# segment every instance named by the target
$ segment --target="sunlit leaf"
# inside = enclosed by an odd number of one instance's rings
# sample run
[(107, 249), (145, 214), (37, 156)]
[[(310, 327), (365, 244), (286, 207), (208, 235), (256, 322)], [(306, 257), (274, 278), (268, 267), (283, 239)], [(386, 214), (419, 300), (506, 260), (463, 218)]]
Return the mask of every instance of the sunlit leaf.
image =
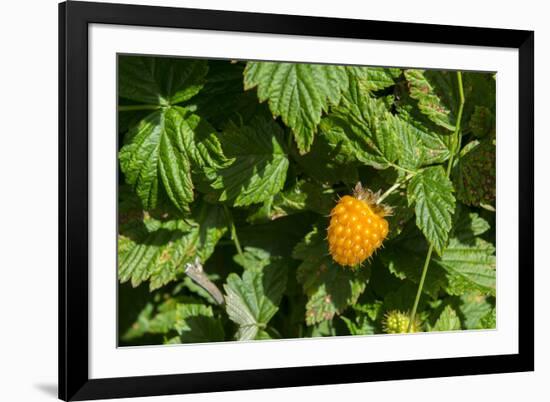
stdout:
[(455, 331), (461, 329), (461, 325), (460, 320), (455, 310), (451, 306), (447, 305), (442, 312), (437, 320), (435, 324), (430, 330), (433, 331)]
[(119, 222), (119, 237), (118, 273), (120, 282), (130, 281), (134, 287), (145, 281), (149, 281), (150, 289), (156, 289), (176, 279), (178, 274), (183, 274), (185, 263), (192, 262), (197, 256), (203, 264), (212, 253), (217, 242), (226, 231), (226, 221), (221, 207), (201, 204), (193, 208), (192, 215), (188, 220), (162, 213), (159, 219), (138, 210), (119, 211), (123, 220)]
[(136, 56), (119, 56), (118, 68), (119, 72), (119, 96), (139, 102), (148, 104), (171, 105), (179, 103), (189, 99), (198, 93), (203, 86), (208, 69), (206, 60), (199, 60)]
[(409, 204), (415, 204), (416, 223), (428, 240), (434, 247), (437, 252), (441, 254), (447, 242), (452, 223), (452, 218), (455, 207), (455, 201), (452, 184), (445, 174), (443, 167), (430, 167), (413, 177), (409, 184), (408, 191)]
[(188, 110), (180, 107), (174, 107), (151, 113), (136, 126), (127, 133), (124, 144), (119, 153), (120, 166), (125, 175), (127, 183), (133, 186), (145, 209), (152, 209), (157, 207), (161, 191), (165, 192), (176, 207), (182, 211), (186, 211), (190, 202), (194, 199), (192, 176), (192, 171), (199, 171), (207, 167), (221, 167), (225, 162), (221, 148), (214, 130), (210, 125)]
[(268, 101), (270, 109), (274, 116), (280, 116), (286, 125), (292, 129), (298, 147), (302, 153), (307, 152), (310, 148), (323, 112), (328, 111), (329, 105), (337, 105), (340, 100), (341, 92), (348, 87), (348, 78), (344, 66), (293, 63), (267, 62), (249, 62), (244, 73), (244, 83), (245, 89), (257, 88), (258, 97), (260, 101)]

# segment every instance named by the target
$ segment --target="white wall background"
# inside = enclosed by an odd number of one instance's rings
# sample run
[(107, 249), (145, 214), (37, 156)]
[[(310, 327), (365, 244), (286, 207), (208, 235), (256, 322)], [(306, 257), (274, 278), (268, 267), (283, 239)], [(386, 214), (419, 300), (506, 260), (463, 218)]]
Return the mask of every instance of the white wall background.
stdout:
[[(55, 401), (57, 373), (57, 0), (20, 0), (1, 3), (0, 42), (1, 49), (0, 72), (0, 282), (0, 401)], [(550, 348), (547, 340), (550, 329), (548, 288), (550, 284), (549, 264), (545, 253), (549, 215), (548, 167), (545, 163), (550, 143), (545, 117), (550, 104), (547, 95), (550, 91), (547, 75), (550, 70), (550, 27), (545, 2), (530, 0), (517, 1), (475, 0), (438, 1), (428, 0), (379, 2), (344, 0), (326, 2), (303, 0), (250, 1), (242, 0), (186, 0), (140, 1), (134, 3), (294, 14), (525, 29), (535, 30), (536, 56), (536, 245), (536, 355), (536, 373), (529, 373), (297, 388), (135, 399), (131, 401), (248, 401), (315, 400), (440, 401), (516, 400), (543, 401), (548, 399), (547, 381), (550, 376)]]

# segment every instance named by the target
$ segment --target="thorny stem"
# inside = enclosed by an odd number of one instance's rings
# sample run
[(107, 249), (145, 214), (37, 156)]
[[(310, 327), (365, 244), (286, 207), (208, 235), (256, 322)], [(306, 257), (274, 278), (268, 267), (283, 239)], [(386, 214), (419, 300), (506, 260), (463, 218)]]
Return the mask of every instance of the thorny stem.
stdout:
[[(449, 178), (453, 164), (454, 157), (460, 150), (461, 138), (460, 127), (465, 99), (464, 95), (462, 78), (462, 74), (459, 70), (457, 73), (457, 77), (459, 93), (459, 107), (456, 122), (455, 130), (453, 136), (453, 144), (450, 157), (448, 163), (446, 173), (446, 177)], [(410, 314), (407, 332), (411, 331), (413, 321), (415, 320), (416, 313), (423, 288), (424, 283), (433, 251), (433, 245), (430, 245), (427, 254), (416, 295), (413, 307)]]
[(121, 105), (119, 106), (118, 107), (118, 111), (122, 112), (127, 111), (132, 111), (151, 110), (156, 110), (161, 108), (161, 106), (157, 105)]
[(224, 209), (230, 230), (231, 234), (231, 237), (237, 250), (239, 255), (242, 256), (243, 254), (242, 248), (239, 241), (237, 234), (235, 225), (229, 210), (225, 204), (223, 207)]
[(412, 173), (408, 175), (402, 180), (397, 181), (387, 190), (379, 197), (376, 203), (379, 204), (386, 198), (390, 195), (398, 188), (409, 180), (414, 176), (414, 173)]

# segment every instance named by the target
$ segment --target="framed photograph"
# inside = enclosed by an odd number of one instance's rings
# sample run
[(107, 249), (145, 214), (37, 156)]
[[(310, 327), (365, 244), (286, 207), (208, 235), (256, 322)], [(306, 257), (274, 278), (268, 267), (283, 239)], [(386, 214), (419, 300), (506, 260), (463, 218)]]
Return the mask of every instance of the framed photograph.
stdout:
[(59, 201), (59, 397), (65, 401), (527, 371), (534, 370), (533, 154), (534, 122), (534, 32), (526, 31), (68, 1), (59, 5)]

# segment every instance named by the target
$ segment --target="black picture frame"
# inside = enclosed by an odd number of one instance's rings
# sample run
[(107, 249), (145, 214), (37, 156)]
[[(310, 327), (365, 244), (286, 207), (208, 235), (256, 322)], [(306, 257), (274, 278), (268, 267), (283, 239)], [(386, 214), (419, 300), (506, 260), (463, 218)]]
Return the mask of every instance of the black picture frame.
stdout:
[[(81, 400), (282, 387), (466, 375), (528, 371), (534, 370), (534, 41), (534, 32), (528, 31), (392, 22), (282, 15), (70, 1), (59, 5), (59, 398), (66, 400)], [(99, 379), (89, 379), (88, 327), (88, 29), (90, 23), (214, 30), (313, 36), (514, 48), (519, 51), (519, 234), (519, 326), (519, 353), (505, 355), (319, 366)]]

